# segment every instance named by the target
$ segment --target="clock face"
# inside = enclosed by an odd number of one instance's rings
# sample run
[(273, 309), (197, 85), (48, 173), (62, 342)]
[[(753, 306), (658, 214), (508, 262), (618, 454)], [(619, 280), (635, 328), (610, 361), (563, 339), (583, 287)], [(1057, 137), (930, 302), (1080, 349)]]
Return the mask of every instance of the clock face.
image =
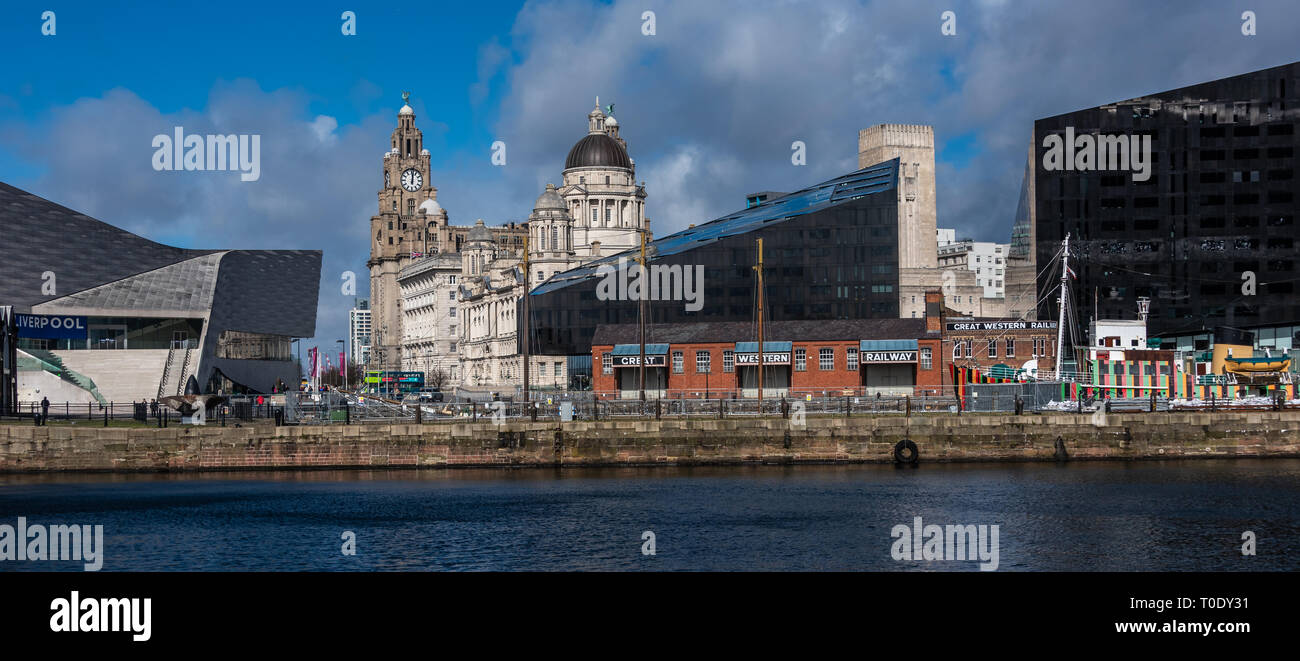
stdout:
[(423, 181), (421, 173), (414, 169), (408, 169), (403, 172), (401, 179), (402, 186), (405, 190), (413, 192), (421, 189)]

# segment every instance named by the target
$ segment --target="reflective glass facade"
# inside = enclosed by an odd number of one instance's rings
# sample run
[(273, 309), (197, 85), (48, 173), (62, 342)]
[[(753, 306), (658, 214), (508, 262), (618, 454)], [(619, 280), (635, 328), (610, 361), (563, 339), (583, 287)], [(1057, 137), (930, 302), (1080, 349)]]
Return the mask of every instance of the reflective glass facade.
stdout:
[[(1300, 323), (1297, 205), (1300, 140), (1300, 62), (1044, 119), (1035, 122), (1035, 240), (1038, 269), (1050, 263), (1067, 231), (1071, 236), (1071, 267), (1078, 275), (1072, 291), (1081, 326), (1096, 312), (1101, 318), (1136, 319), (1138, 297), (1150, 297), (1149, 335), (1177, 336), (1222, 326)], [(1137, 181), (1130, 170), (1047, 170), (1045, 137), (1065, 134), (1069, 128), (1076, 137), (1084, 134), (1151, 137), (1150, 179)], [(1056, 296), (1041, 301), (1039, 318), (1056, 318)], [(1253, 280), (1253, 294), (1242, 286)]]
[[(702, 309), (690, 312), (682, 300), (654, 300), (647, 302), (649, 324), (755, 320), (757, 238), (764, 238), (765, 318), (772, 320), (896, 318), (898, 314), (897, 159), (867, 168), (654, 241), (651, 245), (652, 265), (703, 266)], [(596, 291), (603, 277), (597, 270), (601, 264), (617, 265), (619, 258), (632, 259), (635, 253), (623, 253), (554, 277), (531, 293), (533, 352), (539, 354), (590, 355), (592, 337), (598, 325), (637, 323), (639, 302), (633, 300), (600, 300)]]

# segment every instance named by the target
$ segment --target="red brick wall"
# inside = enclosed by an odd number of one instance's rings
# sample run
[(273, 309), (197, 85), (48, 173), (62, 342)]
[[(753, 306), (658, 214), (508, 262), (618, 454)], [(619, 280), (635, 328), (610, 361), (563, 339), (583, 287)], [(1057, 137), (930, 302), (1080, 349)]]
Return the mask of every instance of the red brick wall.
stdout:
[[(736, 367), (732, 372), (724, 372), (724, 351), (733, 351), (735, 343), (671, 344), (667, 358), (669, 397), (703, 397), (706, 389), (711, 397), (739, 396)], [(791, 353), (790, 376), (790, 392), (795, 393), (814, 393), (819, 395), (824, 391), (833, 391), (835, 395), (846, 389), (860, 388), (862, 384), (861, 363), (856, 371), (847, 370), (848, 349), (859, 349), (858, 340), (837, 340), (820, 342), (794, 342)], [(919, 348), (930, 348), (933, 357), (930, 370), (921, 369), (919, 353), (915, 371), (917, 387), (939, 388), (944, 382), (943, 372), (948, 366), (942, 354), (940, 338), (918, 340)], [(603, 355), (614, 350), (611, 345), (594, 345), (593, 350), (593, 389), (596, 393), (617, 396), (615, 374), (604, 374), (602, 362)], [(820, 370), (820, 351), (823, 347), (834, 350), (834, 370)], [(697, 370), (697, 352), (711, 351), (710, 371), (707, 375)], [(805, 371), (795, 371), (795, 354), (800, 347), (808, 353)], [(683, 355), (683, 370), (679, 373), (673, 371), (673, 354), (680, 351)]]

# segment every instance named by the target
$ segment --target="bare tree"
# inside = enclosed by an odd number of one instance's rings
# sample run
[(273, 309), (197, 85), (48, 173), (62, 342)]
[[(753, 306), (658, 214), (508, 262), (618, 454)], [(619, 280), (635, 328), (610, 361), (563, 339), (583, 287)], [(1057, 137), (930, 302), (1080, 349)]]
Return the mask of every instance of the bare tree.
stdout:
[(445, 369), (436, 367), (427, 373), (426, 385), (440, 391), (450, 378)]

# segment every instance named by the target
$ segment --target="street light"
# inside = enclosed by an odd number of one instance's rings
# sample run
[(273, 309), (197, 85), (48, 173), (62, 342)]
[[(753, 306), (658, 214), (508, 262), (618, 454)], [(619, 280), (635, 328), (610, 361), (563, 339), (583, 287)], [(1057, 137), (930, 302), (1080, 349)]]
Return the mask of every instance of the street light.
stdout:
[(341, 387), (346, 387), (346, 374), (345, 372), (347, 364), (346, 349), (346, 344), (343, 338), (335, 341), (341, 345), (342, 353), (342, 360), (339, 369), (339, 377)]
[(296, 343), (297, 345), (297, 366), (299, 370), (299, 374), (296, 377), (295, 389), (300, 391), (301, 387), (302, 373), (301, 350), (301, 338), (291, 338), (291, 344)]

